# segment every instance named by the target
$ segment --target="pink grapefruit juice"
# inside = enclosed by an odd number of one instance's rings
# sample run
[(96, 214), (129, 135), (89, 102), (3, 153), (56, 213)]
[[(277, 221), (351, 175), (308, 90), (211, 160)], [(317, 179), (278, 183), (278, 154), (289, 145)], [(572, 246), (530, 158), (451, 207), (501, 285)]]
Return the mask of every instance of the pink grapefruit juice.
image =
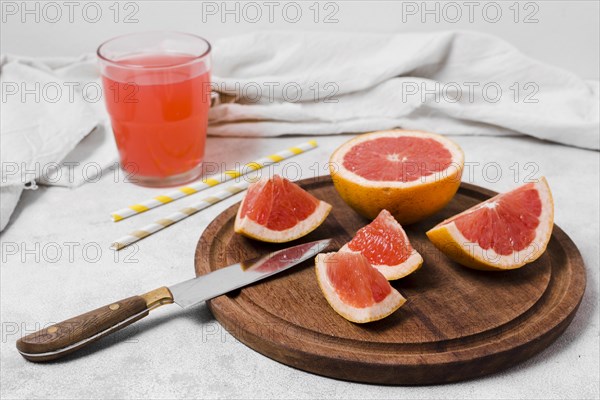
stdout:
[(204, 157), (208, 115), (210, 103), (210, 72), (203, 62), (194, 62), (195, 56), (168, 53), (132, 56), (118, 60), (118, 66), (108, 66), (103, 72), (103, 79), (105, 99), (120, 156), (122, 168), (136, 177), (159, 179), (183, 174), (199, 166)]

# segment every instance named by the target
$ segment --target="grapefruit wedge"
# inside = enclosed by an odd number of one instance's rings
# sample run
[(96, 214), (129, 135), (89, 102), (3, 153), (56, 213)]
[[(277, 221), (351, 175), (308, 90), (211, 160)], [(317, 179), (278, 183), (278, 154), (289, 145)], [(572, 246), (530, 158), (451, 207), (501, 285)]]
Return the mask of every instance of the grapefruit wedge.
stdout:
[(363, 216), (373, 220), (384, 209), (388, 210), (400, 224), (408, 224), (416, 222), (438, 211), (450, 201), (459, 187), (464, 163), (464, 154), (459, 146), (443, 136), (419, 131), (392, 130), (369, 133), (355, 137), (338, 148), (331, 156), (329, 166), (334, 186), (344, 201)]
[(339, 251), (358, 252), (365, 256), (370, 263), (375, 268), (388, 280), (395, 280), (406, 276), (419, 269), (423, 262), (421, 255), (412, 247), (406, 234), (401, 226), (388, 211), (384, 209), (379, 214), (370, 224), (360, 229), (351, 241), (342, 247)]
[(275, 174), (271, 179), (264, 178), (250, 185), (237, 213), (234, 226), (234, 231), (250, 238), (266, 242), (273, 242), (278, 243), (291, 241), (306, 235), (322, 224), (331, 210), (331, 205), (316, 198), (297, 185)]
[(392, 287), (382, 274), (372, 267), (366, 257), (359, 253), (351, 252), (339, 252), (337, 253), (324, 253), (317, 255), (315, 263), (318, 283), (327, 301), (336, 312), (347, 320), (357, 323), (366, 323), (382, 319), (391, 314), (404, 304), (406, 300), (397, 290)]
[(550, 239), (553, 227), (554, 210), (552, 195), (546, 179), (542, 177), (538, 182), (526, 184), (506, 193), (500, 194), (442, 222), (426, 233), (436, 247), (453, 260), (465, 266), (482, 270), (506, 270), (519, 268), (538, 259), (544, 252)]

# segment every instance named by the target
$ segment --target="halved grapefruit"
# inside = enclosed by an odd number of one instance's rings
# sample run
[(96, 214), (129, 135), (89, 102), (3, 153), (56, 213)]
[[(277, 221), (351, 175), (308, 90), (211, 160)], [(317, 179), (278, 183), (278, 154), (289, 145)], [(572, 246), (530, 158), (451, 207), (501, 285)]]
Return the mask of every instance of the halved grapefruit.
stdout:
[(419, 269), (423, 262), (421, 255), (412, 247), (406, 234), (401, 226), (388, 211), (384, 209), (379, 214), (376, 219), (358, 231), (352, 240), (342, 247), (340, 251), (358, 252), (365, 256), (370, 263), (375, 268), (388, 280), (395, 280), (406, 276)]
[(271, 179), (264, 178), (250, 185), (237, 213), (234, 228), (235, 232), (260, 241), (281, 243), (291, 241), (306, 235), (322, 224), (331, 210), (331, 205), (316, 198), (297, 185), (275, 174)]
[(336, 189), (345, 202), (362, 215), (374, 219), (383, 209), (387, 209), (402, 225), (416, 222), (440, 210), (451, 200), (459, 187), (464, 164), (464, 156), (460, 146), (443, 136), (419, 131), (391, 130), (369, 133), (355, 137), (338, 148), (330, 158), (330, 172)]
[(484, 270), (506, 270), (518, 268), (539, 258), (545, 250), (550, 239), (553, 227), (554, 208), (552, 195), (546, 179), (542, 177), (538, 182), (525, 184), (509, 192), (500, 194), (442, 222), (426, 233), (435, 246), (453, 260), (468, 267)]
[(382, 274), (372, 267), (366, 257), (359, 253), (351, 252), (339, 252), (337, 253), (324, 253), (317, 255), (315, 263), (318, 283), (327, 301), (338, 314), (350, 321), (358, 323), (364, 323), (379, 320), (391, 314), (404, 304), (406, 300), (397, 290), (392, 287)]

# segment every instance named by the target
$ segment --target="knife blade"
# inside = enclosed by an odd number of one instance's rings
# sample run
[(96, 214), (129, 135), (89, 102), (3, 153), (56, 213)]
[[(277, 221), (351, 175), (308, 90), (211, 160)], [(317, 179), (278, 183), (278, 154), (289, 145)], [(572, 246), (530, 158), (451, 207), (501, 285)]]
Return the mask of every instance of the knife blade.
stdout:
[(303, 244), (273, 252), (264, 256), (231, 265), (183, 282), (167, 287), (173, 296), (174, 302), (183, 308), (191, 306), (253, 283), (283, 271), (308, 259), (314, 257), (328, 246), (331, 240), (327, 239)]
[(19, 353), (28, 360), (35, 362), (43, 362), (57, 359), (73, 352), (148, 315), (149, 311), (166, 304), (176, 303), (183, 308), (188, 307), (251, 284), (286, 270), (322, 252), (330, 244), (331, 238), (298, 245), (270, 253), (256, 258), (231, 265), (168, 287), (162, 287), (138, 296), (130, 297), (53, 325), (19, 339), (16, 344)]

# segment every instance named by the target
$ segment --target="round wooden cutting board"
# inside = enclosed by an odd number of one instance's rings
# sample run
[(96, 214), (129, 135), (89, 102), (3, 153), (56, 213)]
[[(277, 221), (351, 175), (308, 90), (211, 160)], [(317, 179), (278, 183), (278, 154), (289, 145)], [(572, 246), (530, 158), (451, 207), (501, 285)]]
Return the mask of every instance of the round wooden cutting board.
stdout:
[[(210, 300), (209, 306), (216, 319), (236, 338), (255, 350), (277, 361), (313, 373), (346, 380), (384, 384), (428, 384), (449, 382), (482, 376), (511, 366), (530, 357), (550, 345), (566, 328), (574, 316), (585, 290), (586, 274), (580, 253), (568, 236), (556, 225), (546, 252), (540, 259), (517, 270), (501, 272), (485, 272), (468, 269), (449, 260), (428, 241), (424, 232), (439, 222), (492, 196), (494, 192), (469, 184), (463, 184), (449, 205), (433, 217), (405, 228), (413, 246), (424, 258), (424, 266), (411, 276), (390, 283), (407, 298), (407, 303), (387, 319), (363, 325), (351, 323), (333, 311), (319, 289), (312, 259), (276, 276), (239, 291)], [(196, 248), (195, 267), (198, 275), (281, 248), (318, 239), (333, 238), (332, 251), (349, 241), (357, 230), (369, 222), (350, 209), (337, 194), (328, 176), (300, 181), (301, 185), (315, 196), (333, 205), (333, 210), (323, 225), (306, 237), (287, 244), (267, 244), (244, 238), (233, 231), (234, 219), (239, 204), (233, 205), (217, 217), (204, 232)]]

